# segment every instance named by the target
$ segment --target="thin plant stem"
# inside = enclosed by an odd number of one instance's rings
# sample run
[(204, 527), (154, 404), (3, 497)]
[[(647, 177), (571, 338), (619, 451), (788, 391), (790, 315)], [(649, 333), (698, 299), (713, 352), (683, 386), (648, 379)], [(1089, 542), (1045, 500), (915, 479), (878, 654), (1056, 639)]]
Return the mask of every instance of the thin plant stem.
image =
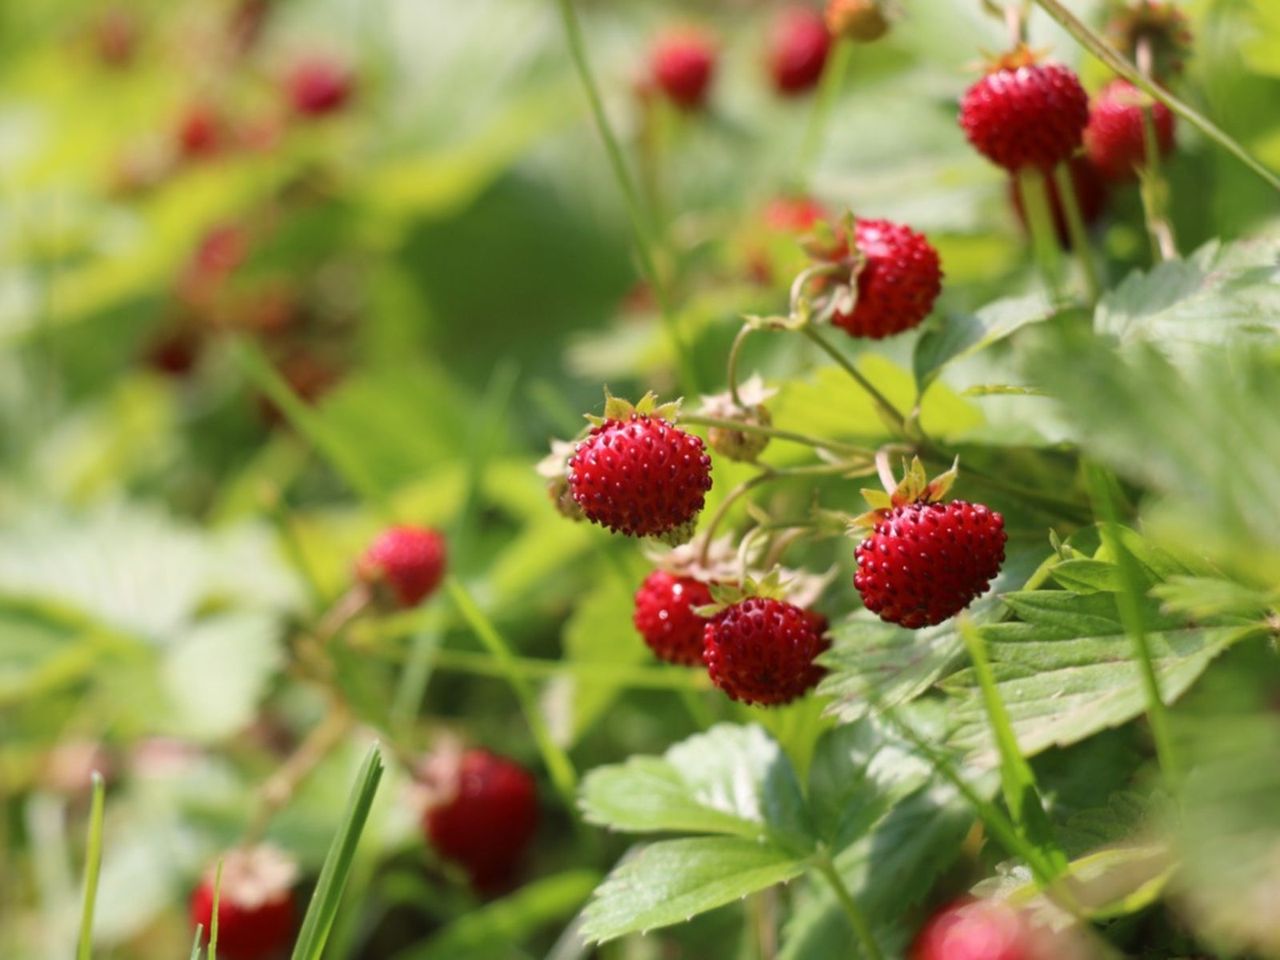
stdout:
[(818, 858), (815, 865), (831, 887), (847, 918), (861, 946), (867, 960), (883, 960), (883, 955), (874, 937), (866, 915), (853, 898), (840, 875), (829, 853), (824, 850)]
[(92, 960), (92, 936), (95, 906), (102, 859), (105, 785), (101, 774), (95, 770), (92, 774), (92, 795), (89, 819), (89, 831), (86, 856), (82, 910), (77, 951), (77, 960)]
[(735, 503), (752, 490), (773, 478), (769, 472), (761, 472), (737, 485), (726, 494), (712, 515), (702, 536), (702, 544), (698, 561), (705, 567), (708, 563), (711, 545), (719, 526)]
[(732, 344), (728, 355), (726, 375), (728, 388), (734, 405), (740, 409), (745, 409), (738, 390), (738, 367), (741, 349), (747, 338), (754, 329), (748, 324), (744, 324), (738, 332)]
[(305, 739), (261, 787), (258, 799), (258, 809), (245, 834), (243, 842), (247, 845), (260, 840), (274, 815), (288, 804), (301, 784), (344, 738), (353, 725), (352, 716), (346, 707), (335, 701), (319, 724), (312, 729)]
[(869, 395), (892, 428), (904, 436), (906, 432), (906, 418), (865, 376), (861, 374), (846, 356), (842, 353), (810, 324), (802, 328), (803, 334), (826, 353)]
[[(1168, 186), (1161, 169), (1160, 147), (1151, 103), (1144, 103), (1141, 109), (1144, 149), (1144, 166), (1140, 178), (1140, 191), (1146, 224), (1151, 243), (1155, 262), (1177, 259), (1178, 253), (1172, 225), (1168, 217)], [(1151, 77), (1153, 68), (1150, 41), (1145, 37), (1139, 39), (1137, 46), (1137, 66), (1144, 77)]]
[(1061, 162), (1054, 170), (1054, 179), (1061, 206), (1064, 212), (1071, 244), (1082, 271), (1090, 305), (1095, 304), (1101, 296), (1102, 286), (1097, 265), (1090, 242), (1069, 164)]
[(836, 453), (856, 455), (863, 455), (870, 458), (872, 454), (867, 448), (845, 442), (821, 438), (768, 426), (746, 423), (698, 414), (681, 414), (680, 423), (695, 426), (720, 428), (765, 436), (775, 439), (792, 442), (818, 449), (824, 449)]
[(798, 173), (797, 179), (802, 189), (808, 189), (823, 142), (831, 113), (847, 72), (852, 57), (853, 45), (851, 41), (839, 37), (823, 72), (818, 93), (808, 120), (801, 144), (797, 167)]
[(710, 689), (712, 685), (705, 672), (693, 671), (681, 668), (622, 664), (606, 662), (564, 661), (514, 657), (504, 664), (481, 652), (443, 649), (436, 652), (434, 665), (437, 670), (503, 679), (511, 673), (530, 680), (543, 680), (562, 676), (603, 681), (637, 689), (684, 691), (700, 691)]
[(208, 954), (207, 960), (217, 960), (217, 949), (219, 930), (219, 917), (222, 879), (224, 866), (224, 859), (220, 857), (216, 865), (215, 874), (213, 896), (211, 911)]
[(1059, 0), (1034, 0), (1037, 4), (1079, 42), (1086, 50), (1112, 70), (1167, 106), (1170, 110), (1194, 126), (1241, 162), (1276, 190), (1280, 192), (1280, 177), (1255, 158), (1237, 141), (1207, 118), (1141, 73), (1139, 69), (1076, 16)]
[(1062, 299), (1059, 248), (1044, 176), (1041, 171), (1033, 167), (1024, 167), (1016, 173), (1017, 185), (1031, 238), (1034, 255), (1043, 280), (1053, 303), (1058, 304)]
[(644, 211), (617, 137), (608, 120), (601, 95), (590, 66), (580, 24), (572, 0), (557, 0), (569, 51), (588, 101), (598, 133), (604, 145), (614, 177), (623, 196), (631, 226), (642, 273), (650, 284), (658, 301), (665, 331), (676, 357), (683, 389), (688, 393), (696, 393), (698, 389), (696, 372), (671, 305), (669, 293), (658, 268), (655, 253), (657, 245), (653, 228)]

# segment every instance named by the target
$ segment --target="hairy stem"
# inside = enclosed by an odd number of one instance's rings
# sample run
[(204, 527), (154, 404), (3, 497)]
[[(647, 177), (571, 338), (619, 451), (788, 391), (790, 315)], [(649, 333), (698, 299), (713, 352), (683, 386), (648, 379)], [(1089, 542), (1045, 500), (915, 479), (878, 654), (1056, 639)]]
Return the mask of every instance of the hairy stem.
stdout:
[(829, 853), (824, 850), (817, 860), (815, 866), (827, 881), (835, 894), (861, 946), (867, 960), (882, 960), (883, 955), (874, 937), (867, 918), (850, 893), (839, 873)]
[(1017, 171), (1017, 185), (1031, 238), (1034, 255), (1043, 280), (1053, 303), (1058, 304), (1062, 299), (1059, 248), (1044, 176), (1040, 170), (1032, 167), (1025, 167)]
[(803, 333), (826, 353), (871, 397), (889, 425), (902, 436), (906, 434), (906, 420), (903, 414), (863, 375), (856, 368), (853, 363), (810, 324), (802, 328)]
[(731, 346), (728, 356), (726, 374), (728, 388), (734, 404), (740, 409), (745, 409), (738, 390), (738, 367), (741, 350), (747, 338), (754, 329), (749, 325), (745, 323), (738, 332)]
[(867, 448), (845, 442), (821, 438), (773, 427), (740, 422), (701, 415), (680, 414), (680, 423), (695, 426), (722, 428), (796, 443), (818, 449), (824, 449), (836, 453), (867, 456), (868, 460), (873, 455)]

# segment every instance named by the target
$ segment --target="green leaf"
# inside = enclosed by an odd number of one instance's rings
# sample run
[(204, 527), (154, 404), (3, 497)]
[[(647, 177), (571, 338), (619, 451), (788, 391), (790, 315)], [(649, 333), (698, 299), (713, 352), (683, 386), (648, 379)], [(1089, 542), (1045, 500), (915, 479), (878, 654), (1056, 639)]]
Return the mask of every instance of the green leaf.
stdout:
[(800, 848), (813, 845), (796, 776), (780, 747), (760, 727), (721, 724), (671, 747), (662, 757), (632, 757), (625, 763), (595, 769), (583, 780), (581, 806), (587, 821), (630, 832), (695, 832), (729, 834), (756, 840), (771, 839)]
[(634, 849), (608, 876), (584, 913), (583, 938), (593, 942), (604, 942), (629, 933), (640, 932), (687, 921), (694, 916), (739, 899), (751, 893), (792, 879), (804, 872), (805, 863), (772, 846), (737, 837), (710, 837), (662, 841)]
[(1187, 576), (1171, 578), (1168, 582), (1156, 585), (1152, 591), (1153, 596), (1162, 601), (1166, 610), (1184, 615), (1191, 619), (1201, 621), (1224, 617), (1238, 617), (1253, 620), (1262, 619), (1280, 603), (1280, 598), (1272, 591), (1257, 590), (1228, 580)]
[(1049, 320), (1057, 313), (1045, 294), (1035, 293), (993, 301), (975, 313), (951, 313), (941, 325), (928, 329), (917, 342), (913, 358), (913, 368), (919, 392), (923, 395), (947, 364), (984, 349), (1012, 335), (1024, 326)]
[(375, 796), (384, 769), (379, 749), (376, 743), (369, 749), (351, 792), (343, 820), (335, 834), (300, 929), (291, 960), (320, 960), (340, 904), (342, 893), (352, 868), (357, 846)]
[[(1145, 697), (1138, 665), (1133, 661), (1131, 643), (1121, 623), (1114, 594), (1079, 595), (1063, 591), (1035, 591), (1010, 594), (1004, 599), (1021, 621), (983, 626), (1000, 696), (1008, 710), (1021, 753), (1028, 757), (1048, 748), (1072, 744), (1104, 729), (1126, 723), (1145, 712)], [(1151, 601), (1144, 601), (1149, 642), (1164, 701), (1170, 704), (1183, 694), (1216, 656), (1256, 630), (1249, 627), (1193, 627), (1161, 613)], [(956, 725), (952, 742), (970, 750), (974, 759), (985, 766), (996, 764), (981, 697), (972, 671), (962, 671), (946, 680), (943, 687), (959, 698), (950, 711)]]
[(1114, 593), (1122, 589), (1119, 572), (1114, 563), (1090, 559), (1069, 559), (1056, 564), (1052, 571), (1052, 578), (1066, 589), (1078, 594), (1085, 594), (1101, 592)]

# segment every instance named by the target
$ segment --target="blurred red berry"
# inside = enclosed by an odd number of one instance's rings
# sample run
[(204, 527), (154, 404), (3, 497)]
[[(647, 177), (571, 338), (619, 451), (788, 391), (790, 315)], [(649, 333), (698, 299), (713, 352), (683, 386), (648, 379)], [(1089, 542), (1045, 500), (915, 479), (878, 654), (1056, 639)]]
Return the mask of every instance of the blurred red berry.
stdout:
[(726, 608), (708, 622), (705, 628), (703, 658), (713, 682), (731, 698), (742, 702), (767, 706), (784, 704), (801, 696), (817, 683), (824, 671), (813, 662), (830, 644), (824, 635), (826, 619), (782, 600), (762, 597), (750, 597)]
[(358, 577), (364, 582), (375, 585), (384, 584), (389, 588), (399, 605), (406, 608), (416, 606), (434, 592), (444, 575), (446, 563), (446, 547), (444, 537), (436, 530), (408, 525), (390, 527), (379, 535), (360, 557), (357, 566)]
[(853, 311), (835, 313), (831, 322), (853, 336), (877, 340), (916, 327), (928, 316), (941, 290), (942, 271), (938, 254), (925, 237), (906, 226), (883, 220), (857, 219), (854, 230), (856, 247), (865, 260), (857, 276), (857, 295)]
[(763, 217), (766, 227), (774, 231), (801, 234), (811, 231), (818, 222), (831, 219), (827, 209), (819, 202), (807, 195), (774, 197), (766, 206)]
[(702, 663), (704, 632), (707, 619), (696, 613), (694, 608), (712, 603), (709, 586), (695, 578), (675, 575), (663, 570), (656, 570), (649, 574), (636, 594), (633, 622), (644, 641), (660, 660), (683, 665), (697, 665)]
[[(218, 901), (218, 955), (229, 960), (270, 960), (283, 952), (291, 942), (295, 924), (295, 902), (292, 889), (297, 873), (296, 865), (290, 858), (272, 847), (258, 846), (230, 851), (225, 855)], [(192, 926), (203, 925), (203, 942), (208, 943), (213, 907), (216, 866), (211, 866), (204, 874), (190, 901), (190, 918)]]
[(102, 12), (94, 22), (92, 34), (96, 53), (101, 63), (113, 67), (124, 67), (132, 63), (136, 53), (141, 32), (137, 16), (126, 7), (112, 6)]
[(188, 324), (182, 324), (160, 334), (146, 348), (143, 357), (146, 364), (158, 372), (173, 377), (181, 377), (191, 372), (197, 364), (202, 344), (202, 338), (197, 331)]
[(336, 61), (319, 57), (313, 57), (297, 63), (286, 78), (288, 100), (297, 114), (309, 117), (320, 117), (336, 112), (345, 106), (354, 92), (354, 79), (349, 67)]
[(917, 937), (910, 954), (910, 960), (1032, 960), (1038, 955), (1032, 946), (1030, 930), (1018, 913), (1005, 904), (991, 900), (972, 900), (949, 906), (934, 916)]
[(187, 108), (179, 120), (176, 132), (177, 148), (183, 157), (190, 160), (207, 159), (219, 153), (224, 146), (226, 134), (225, 123), (219, 111), (208, 103), (194, 103)]
[[(1076, 155), (1069, 162), (1069, 169), (1082, 219), (1087, 227), (1097, 222), (1106, 210), (1108, 195), (1108, 187), (1085, 155)], [(1071, 248), (1070, 233), (1060, 193), (1057, 186), (1055, 177), (1045, 177), (1055, 229), (1060, 245)], [(1021, 194), (1016, 179), (1009, 179), (1008, 190), (1011, 204), (1018, 219), (1025, 229), (1027, 225)]]
[(518, 764), (479, 748), (446, 757), (445, 762), (428, 761), (424, 779), (433, 796), (423, 816), (423, 831), (440, 855), (461, 865), (467, 872), (475, 888), (482, 893), (497, 893), (509, 886), (538, 825), (537, 789), (533, 777)]
[(682, 108), (691, 110), (704, 106), (716, 69), (717, 53), (713, 42), (700, 32), (687, 29), (668, 33), (659, 38), (651, 53), (650, 62), (654, 82), (670, 101)]
[(1163, 103), (1151, 99), (1127, 80), (1115, 79), (1094, 97), (1087, 128), (1084, 133), (1084, 143), (1090, 162), (1109, 181), (1123, 181), (1135, 178), (1138, 170), (1146, 165), (1146, 146), (1144, 132), (1144, 103), (1151, 102), (1151, 114), (1159, 152), (1162, 157), (1172, 151), (1174, 144), (1175, 116)]
[(774, 21), (769, 42), (768, 65), (775, 89), (781, 94), (790, 96), (806, 92), (816, 86), (822, 74), (830, 48), (831, 37), (822, 15), (812, 8), (798, 6), (783, 9)]
[(961, 102), (960, 123), (971, 143), (992, 162), (1012, 172), (1028, 167), (1050, 170), (1059, 163), (1066, 160), (1080, 147), (1088, 117), (1088, 99), (1075, 73), (1067, 67), (1056, 63), (1036, 63), (1034, 57), (1023, 49), (1007, 56), (993, 69), (968, 89)]

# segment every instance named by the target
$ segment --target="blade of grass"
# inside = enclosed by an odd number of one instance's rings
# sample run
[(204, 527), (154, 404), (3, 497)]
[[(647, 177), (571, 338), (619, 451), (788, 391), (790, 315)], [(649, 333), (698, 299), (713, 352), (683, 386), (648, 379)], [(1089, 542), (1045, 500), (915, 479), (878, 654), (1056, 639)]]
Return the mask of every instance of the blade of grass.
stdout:
[(342, 823), (335, 835), (323, 865), (292, 954), (292, 960), (320, 960), (336, 916), (362, 831), (369, 814), (384, 768), (379, 747), (375, 742), (368, 751), (355, 782)]
[(202, 924), (197, 924), (195, 930), (191, 950), (189, 956), (190, 960), (200, 960), (201, 952), (201, 942), (204, 929)]
[(981, 689), (988, 718), (1001, 758), (1001, 779), (1004, 796), (1015, 825), (1027, 841), (1036, 847), (1057, 876), (1067, 869), (1068, 861), (1057, 841), (1037, 788), (1033, 771), (1020, 750), (1005, 706), (998, 690), (982, 636), (967, 616), (961, 616), (958, 626), (967, 648)]
[(1032, 167), (1024, 167), (1016, 173), (1016, 183), (1032, 242), (1034, 256), (1052, 303), (1059, 306), (1063, 301), (1060, 254), (1045, 177), (1041, 171)]
[(101, 866), (105, 787), (101, 774), (95, 770), (92, 774), (92, 789), (82, 911), (76, 960), (91, 960), (92, 950), (92, 933), (95, 905)]
[(1121, 621), (1130, 638), (1141, 674), (1147, 703), (1147, 714), (1161, 770), (1171, 787), (1180, 780), (1181, 768), (1173, 743), (1166, 706), (1162, 696), (1146, 632), (1146, 626), (1142, 603), (1141, 579), (1136, 562), (1124, 545), (1119, 534), (1118, 512), (1115, 503), (1114, 481), (1109, 473), (1094, 465), (1088, 472), (1089, 487), (1100, 522), (1101, 539), (1116, 562), (1122, 588), (1117, 595), (1117, 605)]
[(216, 867), (210, 923), (210, 936), (208, 954), (208, 960), (217, 960), (217, 946), (219, 926), (220, 894), (224, 860), (220, 857)]
[(504, 676), (520, 704), (553, 783), (571, 809), (575, 802), (577, 775), (567, 755), (552, 737), (533, 692), (524, 678), (515, 667), (511, 648), (461, 583), (453, 575), (446, 578), (446, 587), (457, 608), (482, 643), (498, 663)]

